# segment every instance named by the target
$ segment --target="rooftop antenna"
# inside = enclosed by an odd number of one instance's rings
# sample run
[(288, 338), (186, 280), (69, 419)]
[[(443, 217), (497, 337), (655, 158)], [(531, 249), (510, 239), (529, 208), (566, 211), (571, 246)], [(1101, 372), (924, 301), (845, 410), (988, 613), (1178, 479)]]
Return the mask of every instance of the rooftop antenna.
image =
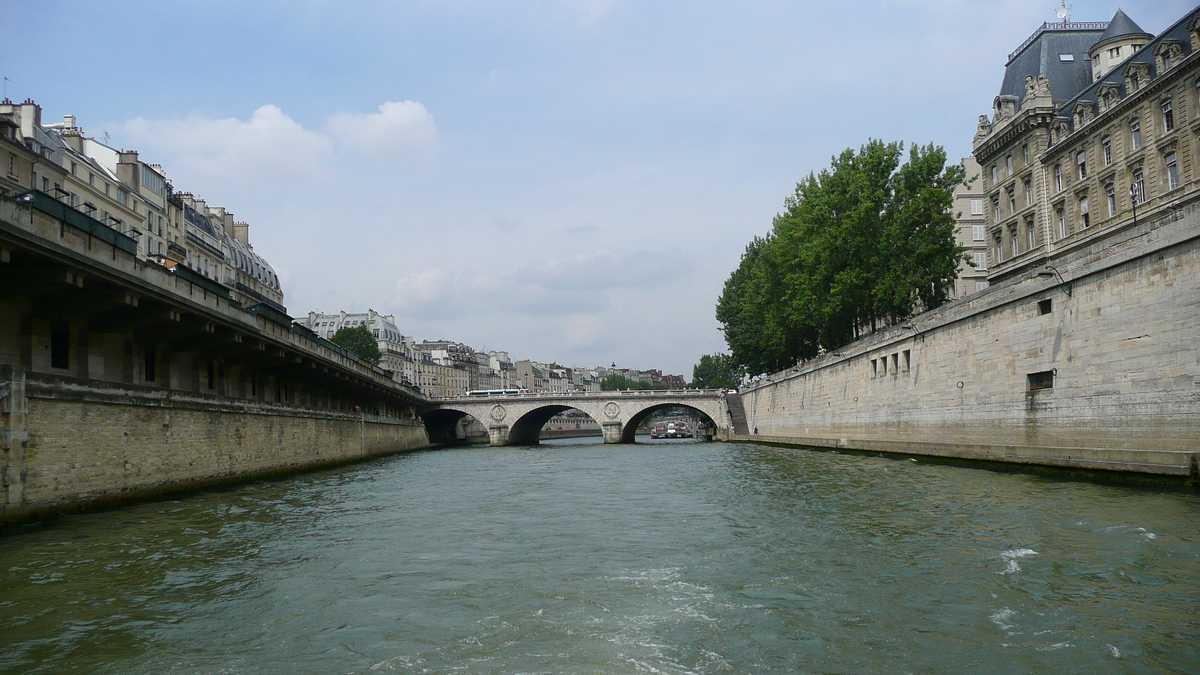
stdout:
[(1069, 22), (1071, 8), (1065, 4), (1065, 0), (1060, 0), (1060, 8), (1055, 12), (1061, 22), (1065, 24)]

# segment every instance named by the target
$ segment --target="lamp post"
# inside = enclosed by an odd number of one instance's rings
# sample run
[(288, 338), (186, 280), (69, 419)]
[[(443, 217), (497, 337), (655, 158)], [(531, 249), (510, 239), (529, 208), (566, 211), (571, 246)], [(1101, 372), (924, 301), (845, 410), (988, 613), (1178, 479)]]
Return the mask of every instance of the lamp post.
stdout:
[(1133, 214), (1133, 226), (1136, 226), (1137, 219), (1136, 214), (1136, 206), (1142, 200), (1144, 196), (1141, 183), (1138, 181), (1130, 184), (1130, 195)]
[(1069, 297), (1071, 297), (1073, 293), (1073, 288), (1071, 284), (1067, 282), (1056, 268), (1050, 265), (1046, 265), (1037, 273), (1039, 277), (1052, 278), (1057, 278), (1060, 284), (1064, 289)]

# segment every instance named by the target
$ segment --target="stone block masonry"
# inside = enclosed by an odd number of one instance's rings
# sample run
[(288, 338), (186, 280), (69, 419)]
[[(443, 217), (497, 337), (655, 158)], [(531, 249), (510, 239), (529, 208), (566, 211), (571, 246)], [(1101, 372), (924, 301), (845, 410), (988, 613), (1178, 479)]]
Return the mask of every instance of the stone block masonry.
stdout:
[(25, 372), (7, 365), (0, 372), (0, 406), (2, 410), (5, 496), (0, 522), (17, 522), (59, 512), (90, 508), (237, 481), (361, 460), (370, 457), (427, 447), (429, 441), (419, 419), (403, 420), (360, 413), (339, 413), (217, 397), (182, 394), (148, 387), (126, 386)]
[(985, 460), (1080, 469), (1163, 475), (1195, 482), (1200, 451), (1200, 205), (1192, 205), (1108, 238), (1103, 255), (1086, 248), (1054, 261), (1065, 279), (1038, 277), (1034, 271), (914, 318), (795, 368), (768, 376), (742, 389), (748, 427), (760, 435), (726, 434), (731, 440), (759, 440), (786, 444)]

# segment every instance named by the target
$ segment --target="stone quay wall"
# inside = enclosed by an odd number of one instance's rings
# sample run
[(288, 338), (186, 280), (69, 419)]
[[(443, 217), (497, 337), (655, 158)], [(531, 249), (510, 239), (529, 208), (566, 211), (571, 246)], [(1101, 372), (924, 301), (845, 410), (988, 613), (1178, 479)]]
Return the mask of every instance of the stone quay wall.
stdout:
[(337, 412), (211, 396), (41, 374), (26, 374), (19, 367), (0, 367), (0, 422), (5, 437), (3, 475), (5, 497), (0, 522), (9, 523), (25, 521), (57, 513), (96, 508), (249, 479), (358, 461), (371, 457), (428, 447), (428, 439), (421, 420)]
[(1197, 483), (1197, 459), (1200, 454), (1200, 208), (1195, 204), (1150, 222), (1141, 223), (1092, 246), (1052, 260), (1063, 278), (1029, 275), (1011, 279), (921, 315), (794, 368), (767, 376), (743, 388), (741, 396), (751, 434), (738, 436), (724, 429), (724, 438), (786, 444), (1172, 476)]

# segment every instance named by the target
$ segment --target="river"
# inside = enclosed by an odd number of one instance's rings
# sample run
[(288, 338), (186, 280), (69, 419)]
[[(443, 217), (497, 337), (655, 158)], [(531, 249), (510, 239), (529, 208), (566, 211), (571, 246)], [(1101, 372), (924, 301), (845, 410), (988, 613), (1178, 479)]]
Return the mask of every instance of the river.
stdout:
[(467, 448), (423, 451), (336, 469), (57, 520), (0, 537), (0, 671), (30, 673), (900, 673), (1151, 673), (1200, 671), (1200, 498), (1192, 492), (1128, 487), (869, 456), (675, 440), (606, 447), (594, 439), (566, 439), (531, 448)]

